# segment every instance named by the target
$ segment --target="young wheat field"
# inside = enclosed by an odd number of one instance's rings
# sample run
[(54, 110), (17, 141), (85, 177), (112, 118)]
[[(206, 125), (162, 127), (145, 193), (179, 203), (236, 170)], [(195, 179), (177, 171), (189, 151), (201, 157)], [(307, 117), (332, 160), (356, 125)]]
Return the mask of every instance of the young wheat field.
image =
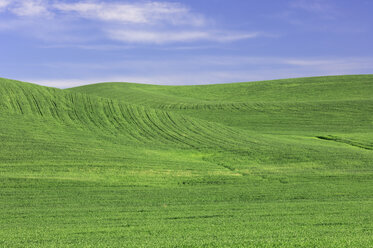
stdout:
[(103, 83), (62, 90), (8, 79), (0, 78), (0, 247), (373, 247), (373, 75), (302, 78), (256, 82), (194, 86), (161, 86), (126, 83)]

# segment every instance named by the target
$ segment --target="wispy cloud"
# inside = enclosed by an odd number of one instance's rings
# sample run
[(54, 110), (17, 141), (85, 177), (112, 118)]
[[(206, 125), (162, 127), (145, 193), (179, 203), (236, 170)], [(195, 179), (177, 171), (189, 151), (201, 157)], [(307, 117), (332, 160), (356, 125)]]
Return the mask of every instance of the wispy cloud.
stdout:
[(300, 10), (316, 15), (325, 19), (334, 19), (338, 14), (338, 12), (336, 6), (332, 4), (329, 0), (295, 0), (290, 3), (290, 7), (293, 9), (297, 9)]
[[(203, 15), (192, 10), (187, 6), (179, 3), (171, 2), (159, 2), (155, 1), (137, 2), (79, 1), (74, 2), (43, 0), (0, 0), (0, 8), (13, 15), (13, 18), (0, 19), (0, 29), (4, 30), (19, 29), (22, 33), (31, 34), (46, 41), (60, 40), (62, 44), (68, 41), (67, 37), (72, 37), (71, 41), (87, 39), (83, 34), (94, 30), (98, 40), (119, 41), (124, 43), (155, 44), (180, 43), (200, 41), (221, 42), (230, 42), (262, 36), (262, 32), (245, 32), (217, 29), (211, 20)], [(52, 28), (46, 28), (46, 23)], [(95, 42), (94, 36), (90, 38)]]
[(228, 32), (201, 31), (148, 31), (126, 30), (115, 29), (108, 31), (109, 37), (116, 40), (128, 42), (133, 43), (154, 43), (159, 44), (179, 42), (187, 42), (199, 40), (215, 41), (222, 42), (227, 42), (245, 39), (254, 38), (260, 35), (258, 33), (236, 34), (232, 34)]
[(16, 15), (21, 17), (24, 16), (32, 17), (35, 16), (43, 16), (45, 17), (53, 15), (51, 14), (53, 13), (48, 10), (48, 6), (46, 1), (42, 0), (14, 0), (7, 6), (10, 6), (9, 10)]
[(4, 10), (11, 2), (10, 0), (0, 0), (0, 11)]
[[(56, 68), (61, 68), (66, 71), (76, 70), (77, 74), (72, 74), (58, 79), (54, 78), (41, 78), (23, 79), (44, 85), (64, 88), (93, 83), (102, 82), (132, 82), (171, 85), (184, 85), (239, 82), (277, 79), (284, 78), (331, 75), (362, 74), (372, 73), (373, 67), (373, 57), (315, 58), (302, 58), (260, 57), (234, 56), (191, 56), (187, 58), (171, 59), (166, 61), (154, 58), (145, 60), (137, 59), (131, 59), (113, 62), (89, 63), (61, 63), (53, 64), (49, 63), (44, 65), (46, 71), (54, 70)], [(82, 77), (82, 72), (88, 76)]]
[(351, 22), (346, 22), (345, 14), (343, 9), (339, 8), (335, 1), (331, 0), (289, 0), (287, 5), (284, 5), (284, 8), (277, 13), (269, 16), (271, 17), (288, 23), (296, 27), (301, 27), (302, 31), (323, 32), (328, 32), (337, 33), (346, 32), (351, 33), (360, 32), (361, 27), (351, 26)]
[(185, 24), (199, 26), (203, 25), (205, 22), (204, 16), (194, 13), (192, 13), (190, 9), (183, 5), (175, 3), (161, 2), (129, 3), (115, 3), (97, 2), (93, 3), (87, 2), (80, 2), (76, 3), (59, 3), (52, 5), (55, 9), (66, 12), (73, 12), (81, 17), (94, 20), (99, 20), (111, 22), (116, 22), (138, 24), (144, 24), (155, 25), (163, 22), (175, 25)]

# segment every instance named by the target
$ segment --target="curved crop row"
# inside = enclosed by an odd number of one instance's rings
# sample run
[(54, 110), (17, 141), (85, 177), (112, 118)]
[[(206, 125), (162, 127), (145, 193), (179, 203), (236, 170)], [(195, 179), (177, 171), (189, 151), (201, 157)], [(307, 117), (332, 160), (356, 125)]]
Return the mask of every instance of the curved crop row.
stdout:
[(208, 147), (230, 147), (241, 146), (250, 141), (241, 131), (218, 124), (187, 117), (141, 106), (122, 103), (118, 101), (76, 93), (65, 92), (61, 90), (8, 80), (0, 80), (0, 110), (5, 112), (52, 119), (61, 123), (83, 129), (92, 130), (100, 129), (101, 132), (124, 136), (127, 140), (145, 143), (173, 144), (179, 146)]

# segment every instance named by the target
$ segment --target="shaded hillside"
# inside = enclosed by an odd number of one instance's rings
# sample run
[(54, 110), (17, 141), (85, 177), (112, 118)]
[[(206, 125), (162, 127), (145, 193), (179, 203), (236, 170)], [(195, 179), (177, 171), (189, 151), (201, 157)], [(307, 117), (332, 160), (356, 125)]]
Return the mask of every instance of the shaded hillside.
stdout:
[(137, 141), (143, 143), (175, 144), (176, 145), (198, 147), (243, 146), (249, 142), (249, 136), (241, 131), (218, 124), (199, 120), (146, 107), (122, 103), (115, 100), (76, 93), (70, 93), (57, 89), (4, 79), (0, 81), (0, 109), (2, 113), (17, 114), (33, 117), (49, 119), (75, 128), (84, 129), (96, 132), (109, 133), (113, 135), (121, 135), (129, 142)]

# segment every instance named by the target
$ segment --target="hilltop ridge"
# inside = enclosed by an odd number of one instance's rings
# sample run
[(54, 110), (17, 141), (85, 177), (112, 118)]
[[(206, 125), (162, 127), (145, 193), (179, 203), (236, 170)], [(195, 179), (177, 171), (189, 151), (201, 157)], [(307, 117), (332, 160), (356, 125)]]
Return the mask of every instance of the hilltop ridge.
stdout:
[(118, 83), (106, 83), (89, 85), (68, 89), (69, 92), (76, 92), (118, 100), (122, 102), (138, 104), (156, 109), (165, 110), (223, 124), (228, 126), (268, 133), (273, 131), (287, 133), (308, 131), (313, 134), (320, 132), (370, 130), (371, 121), (369, 112), (373, 103), (373, 75), (352, 75), (348, 76), (336, 76), (301, 78), (242, 83), (190, 86), (164, 86)]

